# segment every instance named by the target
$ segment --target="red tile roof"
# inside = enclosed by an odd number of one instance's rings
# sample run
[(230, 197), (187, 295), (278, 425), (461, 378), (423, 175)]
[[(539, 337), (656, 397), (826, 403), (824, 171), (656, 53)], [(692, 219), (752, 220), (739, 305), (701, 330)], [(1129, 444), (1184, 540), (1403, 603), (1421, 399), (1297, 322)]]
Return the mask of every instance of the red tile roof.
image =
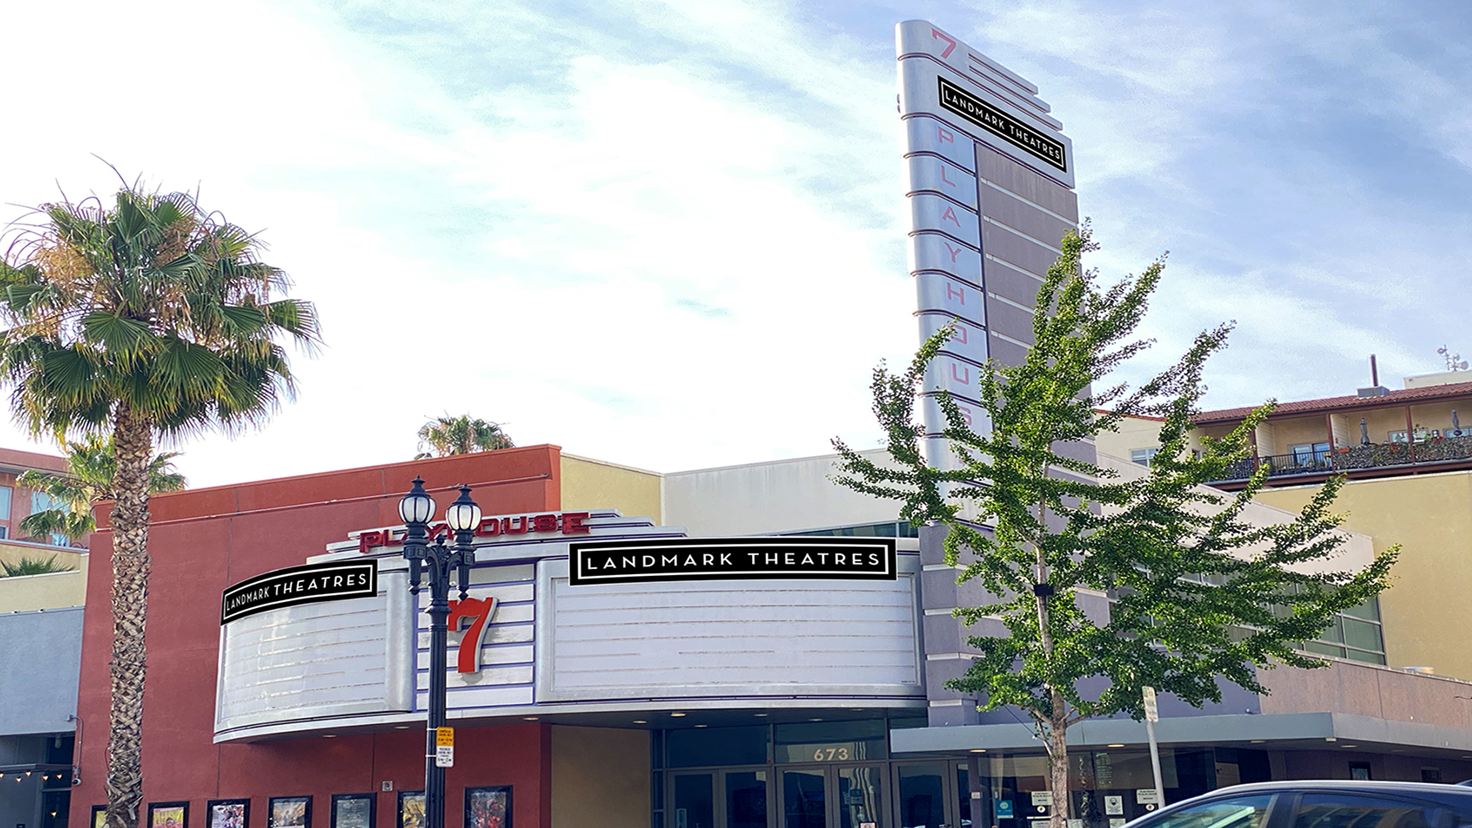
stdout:
[[(1412, 403), (1436, 401), (1472, 396), (1472, 381), (1391, 391), (1386, 395), (1366, 397), (1352, 395), (1278, 403), (1271, 416), (1278, 417), (1322, 413), (1346, 410), (1365, 409)], [(1197, 425), (1239, 421), (1252, 411), (1256, 406), (1250, 406), (1200, 412), (1192, 419)]]

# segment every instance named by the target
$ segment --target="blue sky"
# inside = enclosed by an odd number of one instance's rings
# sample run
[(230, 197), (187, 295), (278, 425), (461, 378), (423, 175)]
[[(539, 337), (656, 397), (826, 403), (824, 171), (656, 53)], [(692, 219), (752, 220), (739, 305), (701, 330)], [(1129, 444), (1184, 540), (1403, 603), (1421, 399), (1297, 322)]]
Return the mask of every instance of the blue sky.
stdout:
[[(64, 1), (8, 11), (7, 29), (27, 33), (0, 52), (5, 78), (29, 78), (1, 144), (0, 201), (28, 204), (113, 183), (91, 152), (171, 188), (202, 186), (204, 201), (261, 233), (323, 315), (328, 348), (300, 364), (303, 394), (260, 434), (190, 441), (181, 466), (200, 485), (407, 459), (425, 416), (466, 410), (504, 423), (519, 443), (554, 442), (571, 452), (663, 471), (826, 452), (831, 435), (874, 444), (867, 376), (878, 359), (903, 360), (915, 344), (894, 91), (893, 23), (926, 17), (1038, 84), (1075, 143), (1080, 201), (1106, 248), (1092, 261), (1107, 275), (1135, 271), (1168, 249), (1170, 267), (1146, 328), (1161, 343), (1134, 376), (1173, 357), (1196, 331), (1229, 318), (1239, 323), (1230, 347), (1209, 369), (1209, 406), (1344, 393), (1368, 383), (1367, 355), (1379, 354), (1383, 381), (1439, 369), (1439, 345), (1471, 355), (1463, 256), (1472, 181), (1472, 17), (1460, 4), (892, 3), (497, 2), (293, 4), (248, 0), (223, 6), (163, 0), (121, 5)], [(0, 442), (24, 446), (23, 436), (6, 424)]]

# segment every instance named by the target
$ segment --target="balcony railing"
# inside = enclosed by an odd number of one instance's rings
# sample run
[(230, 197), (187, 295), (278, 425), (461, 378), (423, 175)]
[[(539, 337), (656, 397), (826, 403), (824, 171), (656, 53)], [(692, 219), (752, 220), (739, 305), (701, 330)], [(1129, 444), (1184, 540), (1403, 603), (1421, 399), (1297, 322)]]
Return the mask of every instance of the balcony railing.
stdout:
[(1269, 477), (1349, 472), (1360, 470), (1400, 466), (1418, 466), (1472, 460), (1472, 436), (1457, 437), (1436, 437), (1411, 444), (1402, 442), (1361, 445), (1311, 453), (1262, 456), (1243, 461), (1230, 468), (1223, 481), (1245, 480), (1262, 464), (1267, 464)]

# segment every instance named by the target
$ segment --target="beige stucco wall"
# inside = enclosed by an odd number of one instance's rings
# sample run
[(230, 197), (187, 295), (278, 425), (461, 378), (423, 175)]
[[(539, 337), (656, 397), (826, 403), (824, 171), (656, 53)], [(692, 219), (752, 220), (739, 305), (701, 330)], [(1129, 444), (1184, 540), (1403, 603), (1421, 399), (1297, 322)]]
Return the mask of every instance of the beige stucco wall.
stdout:
[[(1361, 569), (1372, 561), (1375, 548), (1374, 538), (1347, 526), (1342, 545), (1328, 559), (1303, 562), (1291, 566), (1296, 571), (1311, 573)], [(1239, 516), (1239, 520), (1254, 526), (1264, 527), (1288, 523), (1296, 517), (1294, 513), (1258, 498), (1244, 507)], [(1115, 471), (1121, 481), (1140, 479), (1149, 473), (1147, 468), (1118, 457), (1100, 452), (1097, 460), (1101, 467)], [(1197, 503), (1193, 508), (1199, 514), (1213, 514), (1221, 509)], [(1265, 546), (1260, 549), (1249, 548), (1241, 551), (1245, 555), (1267, 550)], [(1207, 486), (1197, 486), (1204, 493), (1222, 493)]]
[(661, 476), (657, 473), (566, 454), (561, 454), (561, 509), (571, 511), (599, 508), (616, 508), (625, 516), (650, 516), (656, 524), (663, 523), (661, 497), (662, 485)]
[(1095, 445), (1098, 452), (1127, 460), (1129, 459), (1133, 450), (1158, 447), (1160, 429), (1163, 424), (1160, 420), (1128, 417), (1120, 422), (1118, 432), (1101, 432), (1095, 436)]
[[(1402, 545), (1401, 557), (1392, 571), (1393, 585), (1380, 597), (1387, 659), (1391, 666), (1430, 666), (1440, 675), (1472, 680), (1472, 648), (1467, 645), (1465, 629), (1472, 615), (1472, 472), (1462, 471), (1349, 482), (1341, 492), (1335, 510), (1348, 513), (1345, 528), (1371, 536), (1377, 553), (1397, 543)], [(1285, 509), (1300, 509), (1318, 489), (1314, 485), (1263, 490), (1256, 500)]]
[(64, 551), (50, 552), (44, 549), (32, 549), (6, 544), (0, 547), (0, 560), (15, 563), (25, 556), (46, 558), (55, 553), (59, 562), (65, 561), (76, 567), (71, 571), (30, 576), (0, 577), (0, 612), (18, 612), (81, 606), (85, 603), (87, 567), (88, 555)]
[(648, 824), (651, 802), (650, 738), (648, 731), (588, 727), (552, 726), (551, 821), (553, 828), (582, 828), (586, 826), (630, 826)]

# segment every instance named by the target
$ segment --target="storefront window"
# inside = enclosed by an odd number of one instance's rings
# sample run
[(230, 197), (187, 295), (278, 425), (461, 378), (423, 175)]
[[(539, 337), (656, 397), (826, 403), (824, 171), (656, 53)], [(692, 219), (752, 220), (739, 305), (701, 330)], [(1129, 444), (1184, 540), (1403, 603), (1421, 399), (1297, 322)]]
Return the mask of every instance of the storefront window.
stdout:
[(883, 759), (887, 757), (887, 734), (884, 720), (871, 720), (844, 722), (813, 722), (775, 725), (775, 755), (777, 763), (835, 762)]
[(672, 730), (666, 733), (667, 766), (673, 768), (764, 764), (768, 761), (767, 738), (768, 729), (765, 725), (724, 728)]

